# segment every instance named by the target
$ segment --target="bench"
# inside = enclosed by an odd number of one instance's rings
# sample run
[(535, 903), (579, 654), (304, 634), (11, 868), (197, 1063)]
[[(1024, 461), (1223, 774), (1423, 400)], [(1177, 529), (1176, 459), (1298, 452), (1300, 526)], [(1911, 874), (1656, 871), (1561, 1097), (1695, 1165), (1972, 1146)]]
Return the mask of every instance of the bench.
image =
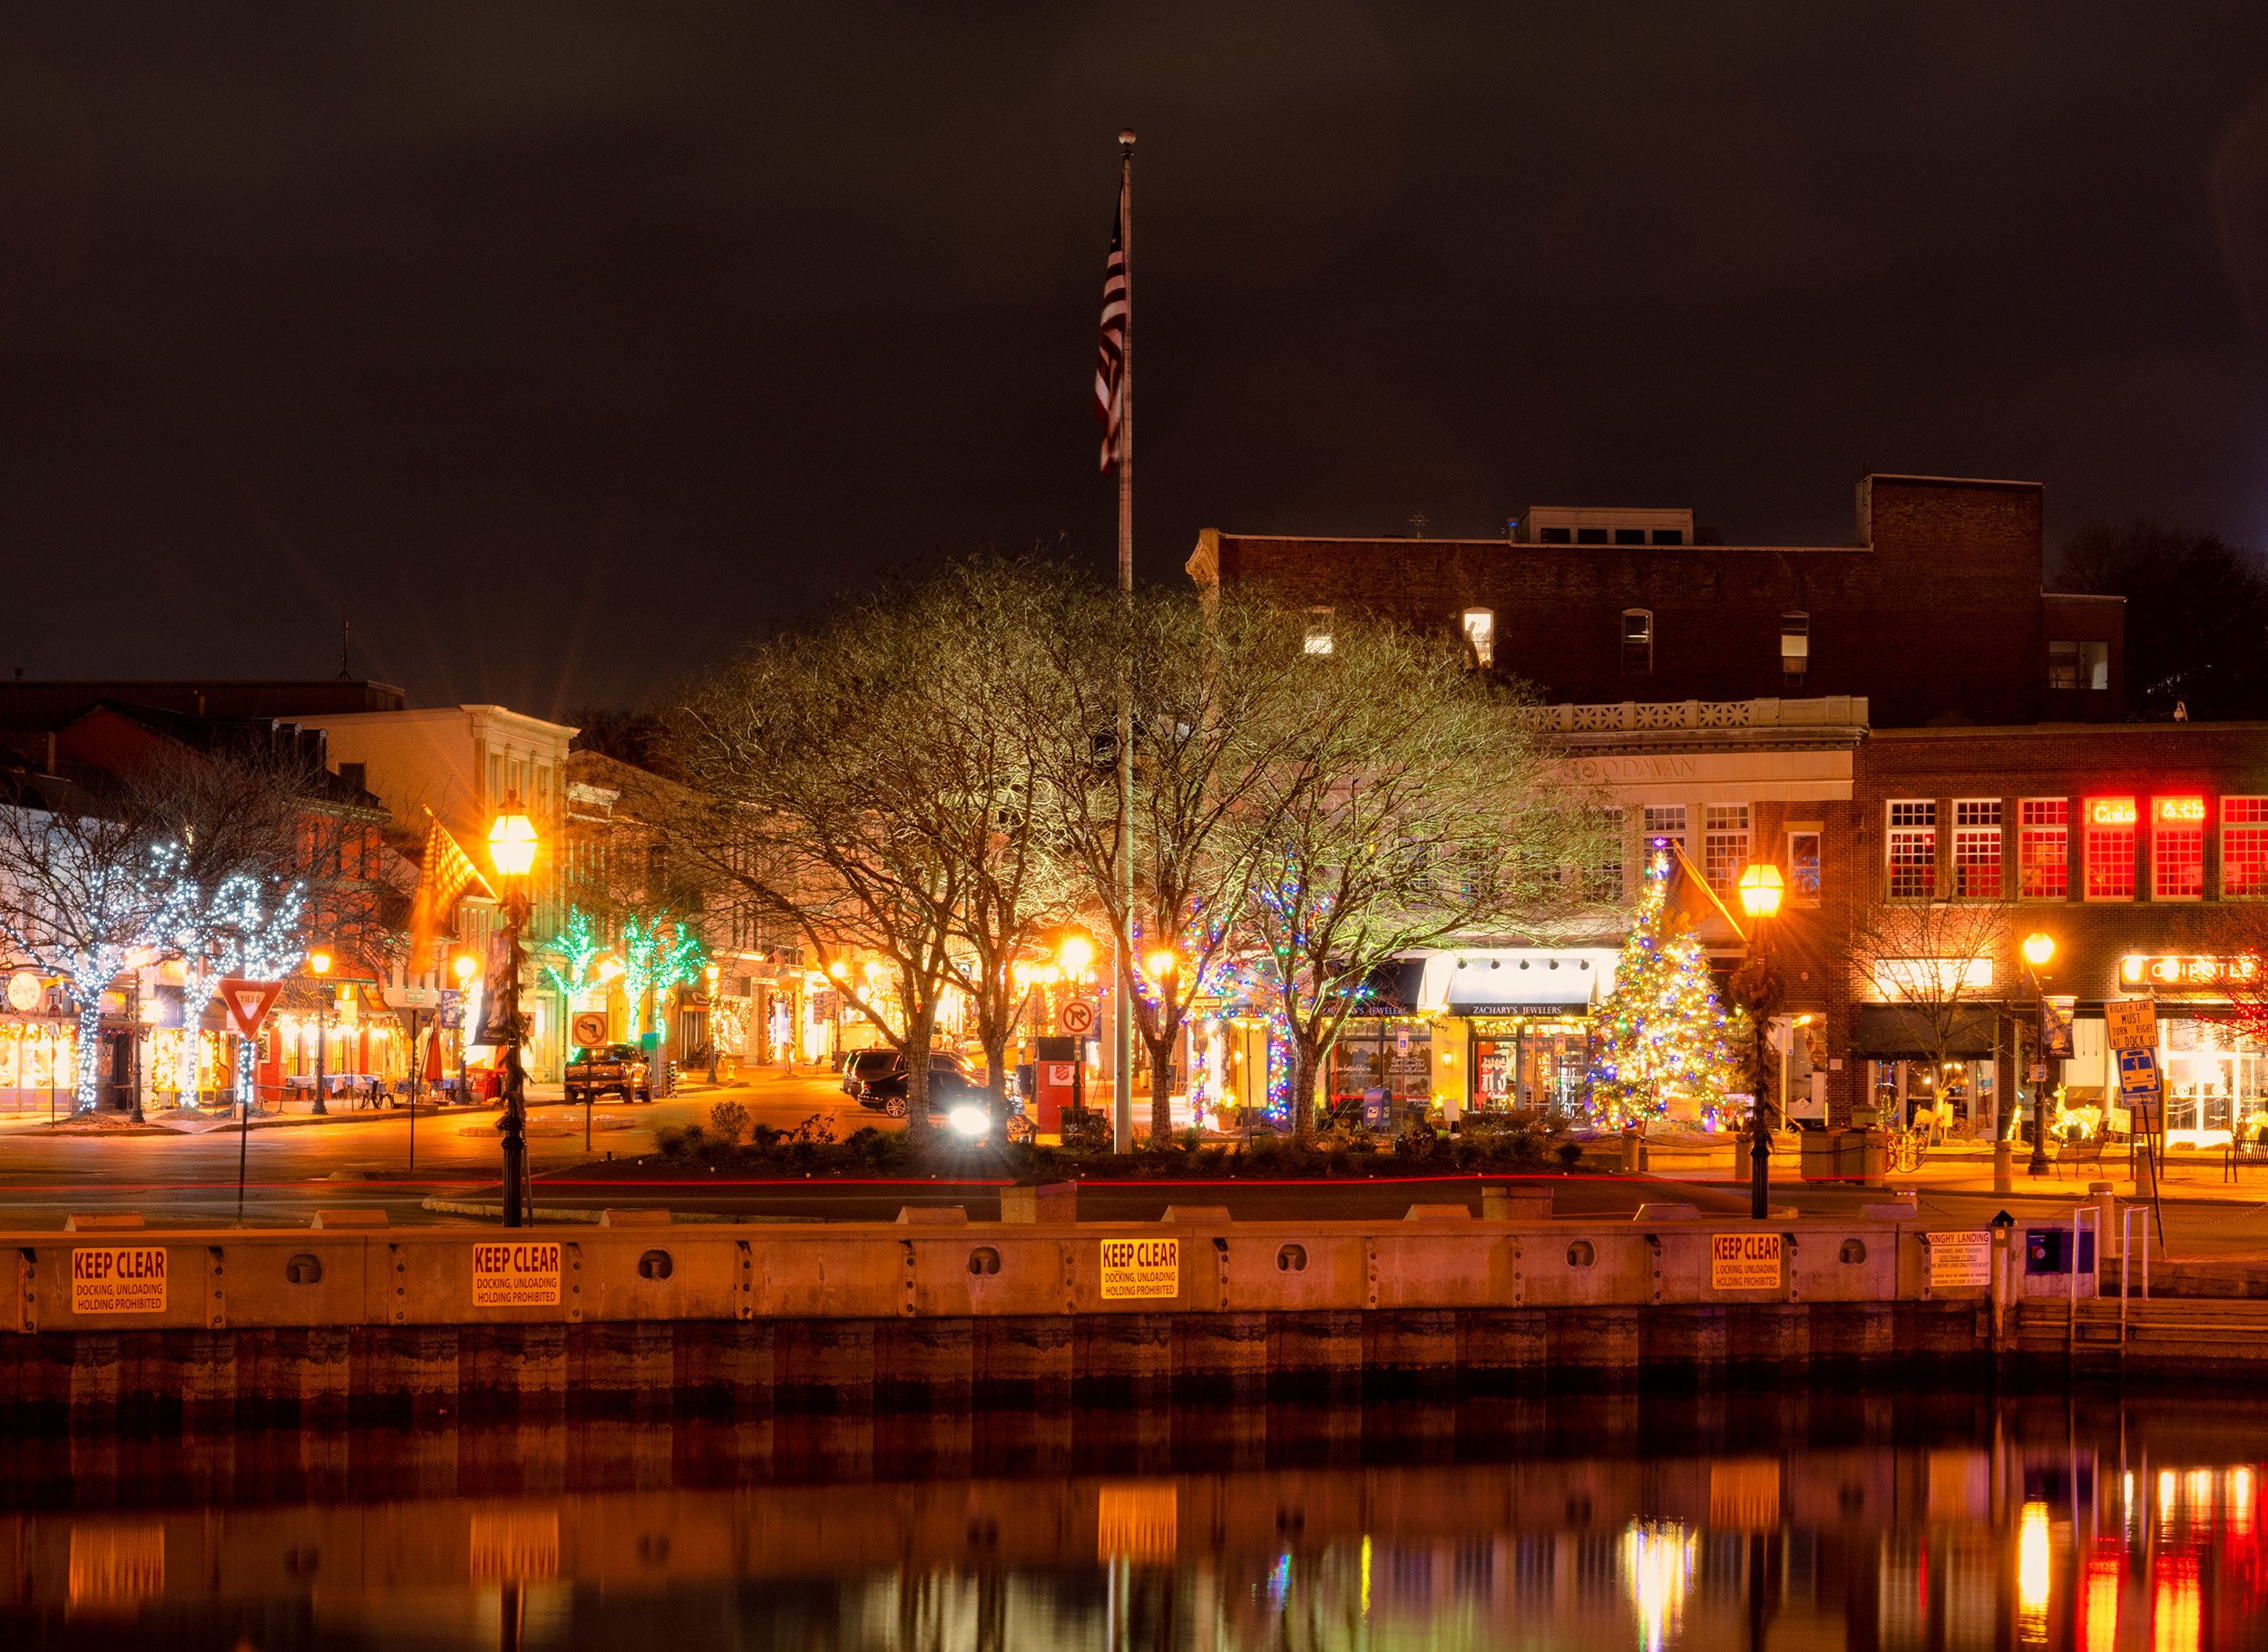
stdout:
[(2224, 1182), (2237, 1182), (2239, 1170), (2245, 1166), (2268, 1164), (2268, 1142), (2258, 1140), (2234, 1140), (2224, 1148)]
[(2097, 1137), (2057, 1142), (2054, 1162), (2057, 1173), (2060, 1174), (2060, 1168), (2066, 1164), (2099, 1168), (2105, 1146), (2104, 1138)]

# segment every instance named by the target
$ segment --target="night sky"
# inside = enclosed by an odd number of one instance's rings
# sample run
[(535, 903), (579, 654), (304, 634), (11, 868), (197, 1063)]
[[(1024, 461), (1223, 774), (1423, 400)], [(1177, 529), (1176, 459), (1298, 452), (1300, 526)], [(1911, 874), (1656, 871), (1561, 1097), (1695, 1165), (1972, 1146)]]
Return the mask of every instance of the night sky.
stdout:
[(15, 8), (0, 24), (0, 543), (12, 573), (0, 661), (33, 676), (334, 674), (342, 603), (354, 616), (354, 667), (432, 699), (501, 700), (540, 714), (634, 699), (891, 567), (981, 544), (1050, 544), (1105, 568), (1115, 522), (1088, 399), (1120, 124), (1137, 126), (1138, 533), (1145, 577), (1174, 578), (1198, 529), (1494, 533), (1529, 503), (1690, 503), (1730, 541), (1848, 539), (1853, 480), (1869, 467), (2044, 480), (2052, 535), (2137, 513), (2268, 542), (2268, 5), (1233, 5), (318, 3), (95, 4)]

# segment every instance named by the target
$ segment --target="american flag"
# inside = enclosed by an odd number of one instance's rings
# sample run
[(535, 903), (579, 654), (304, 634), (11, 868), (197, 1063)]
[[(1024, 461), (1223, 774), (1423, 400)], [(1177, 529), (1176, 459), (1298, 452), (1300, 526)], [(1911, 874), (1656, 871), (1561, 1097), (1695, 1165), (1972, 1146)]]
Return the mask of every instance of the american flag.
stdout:
[(1119, 457), (1125, 351), (1129, 303), (1123, 235), (1126, 202), (1123, 185), (1113, 225), (1107, 264), (1095, 386), (1096, 413), (1103, 432), (1100, 448), (1100, 471), (1109, 473)]

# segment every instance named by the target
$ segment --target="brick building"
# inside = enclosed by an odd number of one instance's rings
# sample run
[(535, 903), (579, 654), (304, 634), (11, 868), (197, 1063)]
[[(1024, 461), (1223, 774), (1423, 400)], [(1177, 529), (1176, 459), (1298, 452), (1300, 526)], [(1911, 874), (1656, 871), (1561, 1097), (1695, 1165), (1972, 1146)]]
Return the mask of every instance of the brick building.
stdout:
[(1341, 607), (1387, 614), (1417, 627), (1465, 634), (1487, 668), (1529, 681), (1550, 702), (1608, 703), (1867, 696), (1876, 727), (2116, 720), (2122, 703), (2123, 641), (2120, 601), (2043, 591), (2042, 488), (2027, 483), (1870, 474), (1858, 484), (1854, 543), (1817, 547), (1695, 544), (1686, 512), (1531, 510), (1527, 540), (1325, 539), (1204, 531), (1187, 569), (1199, 585), (1260, 585), (1308, 610), (1319, 628)]

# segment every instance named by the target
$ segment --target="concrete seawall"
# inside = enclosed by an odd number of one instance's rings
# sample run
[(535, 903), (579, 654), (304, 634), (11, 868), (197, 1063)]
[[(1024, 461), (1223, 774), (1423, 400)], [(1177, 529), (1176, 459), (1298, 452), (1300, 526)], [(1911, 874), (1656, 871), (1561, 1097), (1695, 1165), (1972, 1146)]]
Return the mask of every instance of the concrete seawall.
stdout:
[(956, 1212), (911, 1211), (894, 1225), (668, 1224), (647, 1212), (586, 1227), (385, 1229), (50, 1232), (5, 1238), (15, 1276), (0, 1297), (0, 1408), (95, 1421), (545, 1413), (569, 1407), (709, 1413), (939, 1407), (1007, 1401), (1477, 1392), (1559, 1383), (1598, 1387), (1968, 1364), (1990, 1357), (2002, 1319), (1986, 1285), (1931, 1288), (1929, 1239), (1910, 1223), (1832, 1219), (1476, 1219), (1461, 1207), (1416, 1207), (1403, 1223), (1232, 1223), (1217, 1212), (1179, 1210), (1164, 1223), (959, 1222)]

